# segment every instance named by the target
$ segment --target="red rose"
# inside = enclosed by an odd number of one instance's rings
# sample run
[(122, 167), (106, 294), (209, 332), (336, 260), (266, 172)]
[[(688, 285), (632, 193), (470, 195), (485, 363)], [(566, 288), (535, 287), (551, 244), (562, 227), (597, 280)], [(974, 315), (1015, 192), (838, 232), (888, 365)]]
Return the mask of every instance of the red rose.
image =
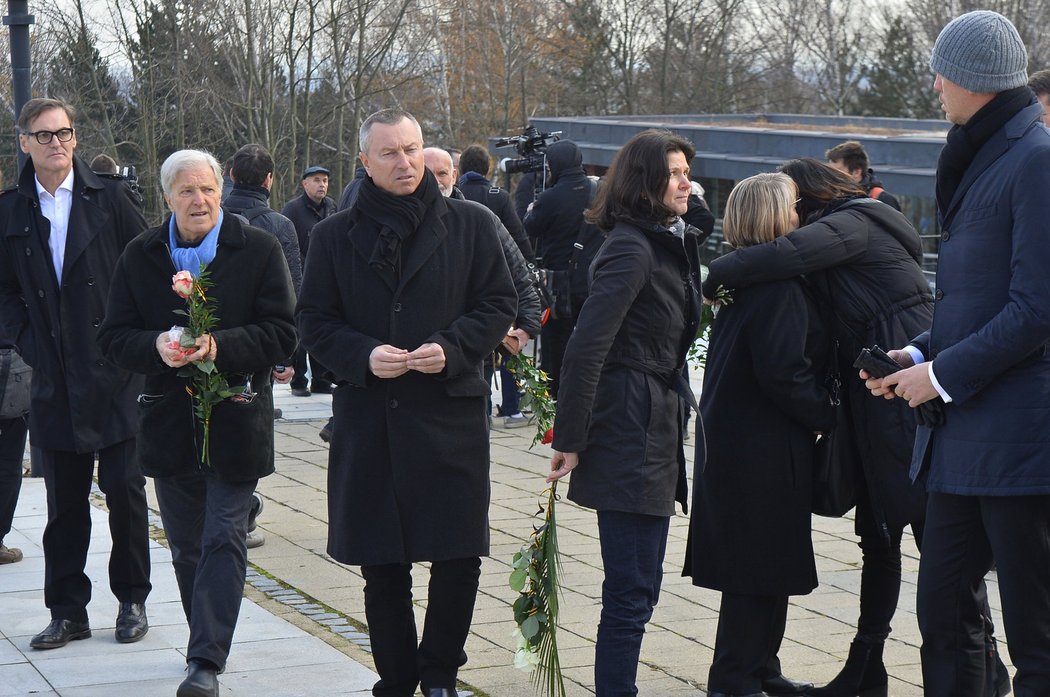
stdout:
[(185, 299), (191, 297), (193, 293), (194, 280), (192, 274), (188, 271), (183, 270), (175, 274), (172, 278), (172, 290), (181, 297)]
[(546, 445), (552, 443), (553, 439), (554, 431), (553, 433), (553, 428), (549, 428), (546, 432), (542, 438), (541, 443)]

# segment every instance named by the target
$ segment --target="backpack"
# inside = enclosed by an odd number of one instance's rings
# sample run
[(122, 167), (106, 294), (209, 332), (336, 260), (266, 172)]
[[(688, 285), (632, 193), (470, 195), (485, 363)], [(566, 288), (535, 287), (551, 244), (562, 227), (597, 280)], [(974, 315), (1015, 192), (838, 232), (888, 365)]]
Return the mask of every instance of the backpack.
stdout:
[[(574, 301), (577, 311), (584, 298), (588, 295), (590, 282), (589, 270), (592, 262), (601, 248), (606, 238), (594, 224), (588, 222), (584, 219), (574, 245), (570, 260), (569, 275), (570, 292), (574, 299), (579, 299), (579, 304)], [(587, 207), (592, 206), (597, 192), (597, 182), (589, 179), (590, 189)]]

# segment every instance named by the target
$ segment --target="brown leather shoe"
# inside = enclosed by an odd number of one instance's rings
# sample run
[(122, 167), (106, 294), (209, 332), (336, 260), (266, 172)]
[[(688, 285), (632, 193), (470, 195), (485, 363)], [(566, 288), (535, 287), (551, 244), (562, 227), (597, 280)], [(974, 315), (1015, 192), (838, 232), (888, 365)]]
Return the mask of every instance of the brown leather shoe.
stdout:
[(9, 564), (18, 562), (23, 559), (23, 554), (21, 550), (17, 548), (10, 548), (0, 543), (0, 564)]
[(92, 635), (88, 622), (78, 622), (62, 619), (53, 619), (43, 631), (32, 638), (30, 646), (35, 649), (50, 649), (63, 647), (71, 641), (88, 638)]

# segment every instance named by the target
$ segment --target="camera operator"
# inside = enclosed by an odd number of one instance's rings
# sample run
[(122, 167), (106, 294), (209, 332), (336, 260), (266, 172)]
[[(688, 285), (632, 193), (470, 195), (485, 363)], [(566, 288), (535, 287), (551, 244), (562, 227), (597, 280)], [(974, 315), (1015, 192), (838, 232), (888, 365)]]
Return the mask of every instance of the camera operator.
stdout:
[(572, 274), (574, 244), (585, 235), (583, 211), (590, 206), (598, 187), (585, 175), (582, 165), (582, 154), (576, 144), (568, 140), (560, 140), (547, 147), (548, 187), (530, 207), (523, 221), (526, 231), (533, 240), (540, 266), (547, 271), (549, 289), (556, 299), (552, 314), (541, 331), (541, 367), (551, 378), (551, 394), (556, 397), (562, 358), (578, 312), (587, 294), (585, 268), (582, 274)]

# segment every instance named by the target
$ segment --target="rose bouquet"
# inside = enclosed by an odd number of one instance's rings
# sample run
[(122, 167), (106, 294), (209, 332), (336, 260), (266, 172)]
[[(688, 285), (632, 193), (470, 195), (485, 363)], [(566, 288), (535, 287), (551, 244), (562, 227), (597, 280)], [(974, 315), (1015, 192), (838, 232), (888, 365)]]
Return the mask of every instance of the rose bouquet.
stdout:
[[(219, 319), (215, 313), (215, 302), (206, 295), (211, 286), (211, 278), (203, 263), (196, 277), (189, 271), (180, 271), (172, 277), (172, 290), (186, 301), (186, 309), (174, 310), (175, 314), (186, 317), (188, 327), (174, 327), (168, 332), (173, 348), (180, 348), (187, 356), (197, 351), (197, 339), (209, 333), (217, 324)], [(240, 394), (241, 390), (231, 388), (225, 375), (217, 370), (213, 361), (208, 356), (178, 369), (177, 376), (190, 378), (186, 389), (193, 399), (194, 413), (203, 430), (203, 444), (200, 463), (211, 466), (209, 450), (211, 417), (214, 405), (223, 400)]]
[[(564, 697), (565, 691), (557, 645), (558, 600), (559, 590), (559, 561), (556, 517), (557, 481), (545, 493), (547, 500), (537, 513), (543, 515), (543, 524), (535, 528), (527, 541), (513, 557), (510, 588), (520, 594), (512, 606), (516, 625), (513, 635), (517, 642), (514, 667), (533, 674), (532, 681), (537, 690), (548, 697)], [(508, 361), (507, 367), (514, 375), (524, 394), (521, 401), (522, 408), (531, 408), (537, 422), (532, 444), (552, 442), (555, 404), (550, 394), (548, 376), (536, 366), (532, 359), (520, 353)]]

